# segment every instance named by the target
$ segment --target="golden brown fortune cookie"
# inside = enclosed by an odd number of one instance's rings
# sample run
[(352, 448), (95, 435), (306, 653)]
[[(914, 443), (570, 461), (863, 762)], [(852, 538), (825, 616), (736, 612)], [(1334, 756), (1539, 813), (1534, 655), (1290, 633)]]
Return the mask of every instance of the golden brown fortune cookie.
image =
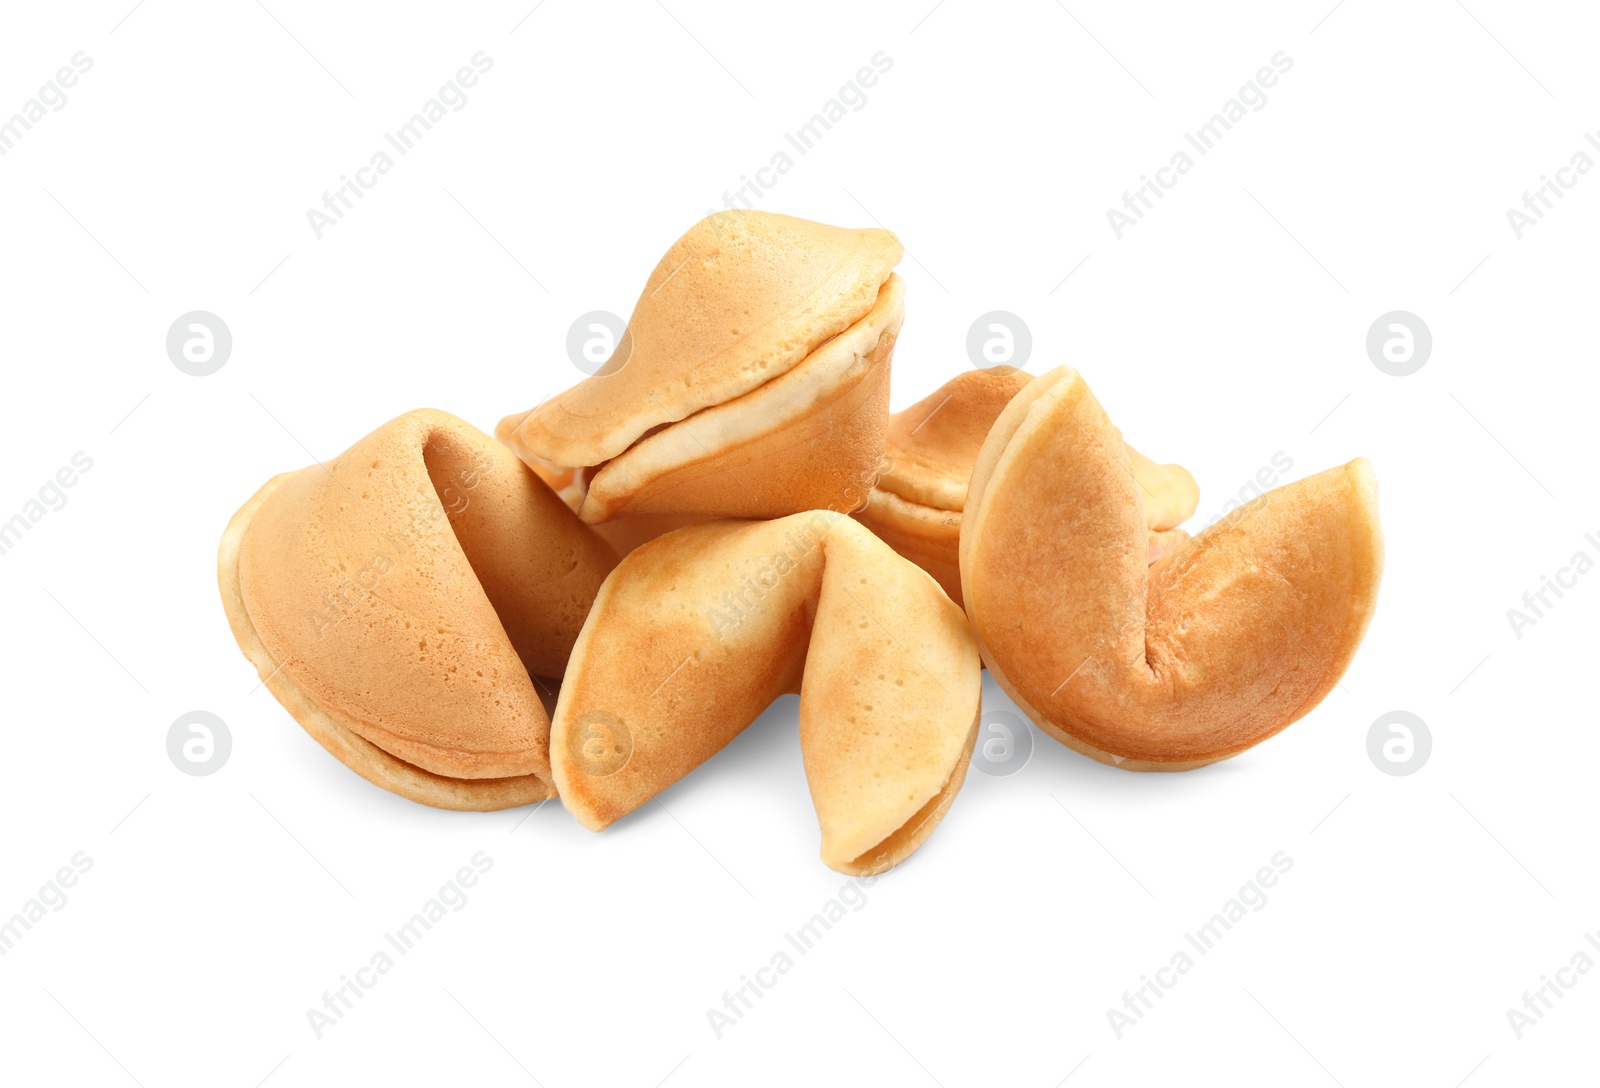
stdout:
[(587, 612), (617, 555), (538, 478), (498, 442), (447, 413), (419, 409), (387, 423), (332, 461), (273, 477), (233, 516), (219, 548), (218, 579), (225, 610), (237, 642), (274, 696), (320, 744), (370, 782), (422, 803), (452, 809), (491, 810), (549, 798), (555, 792), (548, 757), (549, 720), (533, 677), (560, 677)]
[(574, 649), (552, 722), (551, 763), (563, 802), (582, 824), (597, 831), (647, 802), (723, 748), (782, 693), (799, 693), (800, 737), (805, 769), (822, 833), (821, 860), (840, 872), (859, 875), (881, 872), (912, 854), (941, 820), (964, 780), (980, 710), (980, 662), (964, 617), (932, 579), (844, 514), (822, 509), (771, 521), (718, 521), (679, 530), (647, 543), (626, 557), (606, 580)]
[[(956, 603), (962, 603), (958, 558), (960, 528), (973, 464), (988, 432), (1009, 401), (1033, 379), (1028, 373), (1008, 366), (965, 371), (919, 402), (890, 418), (883, 469), (864, 508), (855, 515), (898, 552), (930, 572)], [(1130, 466), (1144, 496), (1151, 563), (1180, 545), (1189, 535), (1176, 527), (1194, 514), (1200, 493), (1191, 475), (1179, 465), (1159, 465), (1129, 447)]]
[[(613, 546), (619, 557), (624, 556), (642, 544), (676, 529), (710, 520), (709, 515), (680, 513), (643, 513), (619, 518), (593, 526), (593, 530)], [(556, 466), (525, 453), (521, 459), (560, 496), (575, 513), (581, 508), (585, 495), (578, 470)]]
[(974, 469), (959, 541), (966, 608), (990, 672), (1022, 709), (1050, 735), (1093, 758), (1134, 770), (1185, 770), (1230, 757), (1271, 736), (1313, 709), (1345, 672), (1373, 614), (1384, 555), (1373, 472), (1361, 459), (1265, 493), (1221, 519), (1153, 566), (1147, 566), (1146, 517), (1122, 438), (1077, 372), (1061, 367), (1036, 379), (1008, 404), (985, 441)]
[(864, 492), (881, 455), (887, 422), (890, 360), (904, 314), (904, 283), (891, 271), (904, 252), (896, 236), (882, 229), (847, 229), (764, 212), (738, 211), (713, 214), (694, 226), (669, 249), (648, 279), (614, 355), (594, 375), (533, 409), (503, 419), (495, 433), (524, 459), (571, 475), (582, 519), (592, 525), (636, 514), (696, 514), (726, 517), (776, 517), (812, 508), (846, 508), (845, 494)]

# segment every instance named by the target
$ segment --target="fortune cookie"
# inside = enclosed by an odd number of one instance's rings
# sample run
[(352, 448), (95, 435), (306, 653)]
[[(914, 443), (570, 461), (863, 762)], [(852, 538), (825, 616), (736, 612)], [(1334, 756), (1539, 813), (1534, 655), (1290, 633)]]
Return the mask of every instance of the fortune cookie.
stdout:
[[(973, 465), (989, 430), (1010, 400), (1032, 380), (1032, 376), (1015, 368), (999, 367), (964, 372), (909, 408), (890, 417), (883, 468), (864, 508), (855, 515), (895, 550), (930, 573), (957, 604), (963, 603), (958, 563), (959, 536)], [(1181, 544), (1189, 535), (1175, 527), (1193, 515), (1200, 495), (1192, 476), (1179, 465), (1159, 465), (1129, 447), (1130, 464), (1143, 495), (1149, 533), (1149, 559), (1152, 563)]]
[(1360, 459), (1266, 493), (1217, 522), (1153, 566), (1147, 566), (1147, 517), (1125, 444), (1079, 374), (1061, 367), (1034, 380), (1006, 406), (984, 442), (973, 470), (960, 532), (960, 571), (967, 609), (986, 664), (998, 683), (1043, 730), (1081, 753), (1134, 770), (1185, 770), (1230, 757), (1273, 735), (1314, 708), (1342, 677), (1373, 615), (1383, 559), (1375, 480), (1368, 462)]
[[(679, 513), (643, 513), (621, 517), (592, 527), (594, 531), (612, 545), (620, 557), (627, 554), (643, 543), (676, 529), (710, 520), (708, 515)], [(571, 468), (561, 468), (525, 453), (521, 458), (576, 513), (582, 506), (584, 495), (579, 472)]]
[(595, 596), (617, 555), (517, 458), (488, 436), (442, 411), (420, 410), (390, 421), (330, 462), (273, 477), (233, 516), (220, 545), (217, 578), (234, 637), (273, 695), (325, 749), (373, 783), (422, 803), (451, 809), (494, 810), (549, 798), (554, 792), (548, 756), (549, 721), (533, 677), (560, 677)]
[(819, 509), (772, 521), (721, 521), (680, 529), (635, 549), (608, 577), (575, 645), (551, 726), (551, 764), (562, 801), (583, 825), (597, 831), (644, 804), (723, 748), (782, 693), (799, 692), (800, 748), (821, 830), (821, 860), (842, 873), (863, 875), (881, 872), (906, 858), (933, 832), (963, 782), (980, 710), (980, 660), (964, 616), (930, 577), (842, 513)]
[(529, 411), (504, 418), (495, 433), (521, 457), (563, 477), (579, 497), (580, 517), (592, 525), (639, 513), (771, 518), (813, 508), (848, 508), (859, 503), (882, 453), (888, 414), (890, 360), (904, 314), (904, 283), (891, 271), (904, 252), (888, 230), (839, 228), (768, 212), (721, 212), (697, 223), (672, 246), (649, 277), (615, 353), (594, 375)]

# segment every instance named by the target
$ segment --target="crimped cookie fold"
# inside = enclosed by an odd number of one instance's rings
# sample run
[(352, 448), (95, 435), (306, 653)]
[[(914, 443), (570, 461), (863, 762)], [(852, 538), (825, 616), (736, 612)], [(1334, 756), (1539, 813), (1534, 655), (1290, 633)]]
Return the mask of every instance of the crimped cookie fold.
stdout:
[(1314, 708), (1345, 672), (1373, 613), (1383, 563), (1375, 481), (1368, 462), (1359, 460), (1269, 492), (1235, 511), (1147, 569), (1146, 515), (1121, 437), (1076, 371), (1061, 367), (1036, 379), (1006, 407), (985, 442), (974, 469), (961, 531), (961, 570), (966, 606), (988, 667), (1004, 690), (1048, 733), (1082, 753), (1135, 770), (1185, 770), (1234, 755), (1277, 732)]
[(524, 459), (564, 473), (582, 497), (578, 512), (592, 525), (628, 515), (678, 513), (770, 518), (814, 507), (843, 507), (851, 490), (865, 491), (884, 445), (892, 349), (904, 316), (904, 283), (891, 272), (903, 251), (895, 235), (880, 229), (851, 230), (763, 212), (739, 211), (712, 215), (692, 228), (664, 256), (645, 285), (617, 351), (596, 374), (528, 412), (505, 417), (495, 433)]
[(552, 796), (548, 755), (548, 718), (530, 676), (560, 677), (593, 597), (617, 560), (613, 549), (579, 521), (555, 493), (500, 444), (451, 415), (420, 409), (387, 423), (331, 462), (274, 477), (232, 518), (219, 550), (219, 586), (234, 636), (273, 694), (323, 746), (370, 781), (415, 800), (444, 808), (495, 809)]
[(846, 516), (813, 510), (770, 522), (724, 521), (681, 529), (642, 546), (627, 557), (606, 581), (579, 637), (552, 722), (551, 763), (563, 802), (585, 826), (598, 830), (648, 801), (720, 750), (782, 693), (799, 691), (802, 752), (822, 832), (822, 859), (838, 871), (860, 874), (882, 871), (904, 859), (930, 835), (963, 781), (979, 713), (979, 658), (963, 615), (930, 578)]
[[(958, 561), (960, 526), (974, 461), (992, 425), (1010, 400), (1033, 379), (1028, 373), (1008, 366), (962, 372), (918, 403), (890, 417), (883, 470), (858, 517), (895, 550), (931, 573), (956, 603), (962, 603)], [(1188, 533), (1174, 528), (1194, 514), (1199, 492), (1191, 475), (1179, 465), (1158, 465), (1129, 447), (1130, 465), (1143, 495), (1149, 529), (1150, 561), (1154, 562), (1187, 539)]]

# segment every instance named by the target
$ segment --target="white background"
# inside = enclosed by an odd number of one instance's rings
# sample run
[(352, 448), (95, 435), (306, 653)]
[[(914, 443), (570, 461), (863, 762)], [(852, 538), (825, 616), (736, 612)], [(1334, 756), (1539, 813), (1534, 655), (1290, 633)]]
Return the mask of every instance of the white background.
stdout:
[[(1600, 972), (1586, 976), (1519, 1040), (1505, 1014), (1600, 931), (1592, 683), (1600, 573), (1586, 576), (1518, 639), (1505, 614), (1600, 531), (1593, 476), (1595, 246), (1600, 172), (1585, 177), (1519, 241), (1505, 214), (1600, 129), (1592, 11), (1498, 0), (1201, 5), (1017, 2), (718, 4), (697, 1), (341, 7), (296, 0), (121, 3), (6, 5), (0, 37), (0, 116), (18, 108), (80, 49), (94, 68), (0, 160), (5, 429), (0, 521), (16, 513), (79, 450), (95, 465), (0, 563), (7, 729), (0, 917), (20, 908), (78, 850), (94, 867), (0, 962), (0, 1076), (9, 1081), (150, 1085), (425, 1083), (496, 1085), (817, 1083), (1104, 1085), (1135, 1083), (1517, 1085), (1591, 1078)], [(1203, 524), (1281, 451), (1298, 477), (1364, 454), (1379, 476), (1389, 561), (1374, 624), (1345, 681), (1314, 714), (1242, 757), (1193, 774), (1137, 776), (1093, 763), (1044, 738), (1015, 777), (972, 776), (942, 826), (718, 1040), (706, 1016), (846, 883), (821, 865), (789, 698), (655, 805), (594, 836), (558, 807), (477, 815), (434, 811), (373, 788), (327, 755), (275, 703), (233, 645), (216, 595), (214, 549), (229, 515), (268, 475), (332, 456), (394, 414), (428, 404), (485, 427), (578, 379), (562, 345), (577, 314), (629, 309), (655, 260), (882, 50), (894, 67), (758, 205), (833, 223), (889, 226), (907, 244), (908, 320), (894, 361), (897, 410), (966, 368), (967, 326), (990, 309), (1018, 313), (1033, 331), (1031, 370), (1077, 365), (1132, 443), (1197, 475)], [(305, 1016), (478, 850), (495, 863), (470, 896), (319, 1041)], [(1120, 1040), (1106, 1016), (1279, 850), (1295, 862), (1270, 897)], [(320, 241), (305, 214), (481, 49), (494, 69)], [(1281, 49), (1294, 69), (1121, 241), (1105, 215)], [(1399, 308), (1422, 316), (1435, 338), (1427, 366), (1405, 379), (1378, 372), (1363, 345), (1375, 317)], [(234, 353), (214, 377), (186, 377), (165, 356), (168, 325), (197, 308), (227, 321)], [(213, 777), (180, 775), (165, 754), (168, 725), (195, 708), (226, 719), (234, 751)], [(1426, 719), (1434, 752), (1412, 777), (1380, 774), (1365, 750), (1370, 723), (1395, 709)]]

